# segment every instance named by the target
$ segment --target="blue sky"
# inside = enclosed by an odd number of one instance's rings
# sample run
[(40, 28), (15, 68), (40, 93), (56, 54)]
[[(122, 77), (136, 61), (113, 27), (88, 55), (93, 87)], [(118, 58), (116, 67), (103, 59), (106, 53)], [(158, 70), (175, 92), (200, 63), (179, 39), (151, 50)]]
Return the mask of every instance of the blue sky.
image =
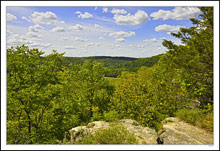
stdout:
[(161, 45), (163, 39), (171, 40), (178, 44), (181, 44), (179, 40), (170, 35), (170, 32), (178, 32), (180, 27), (188, 27), (192, 26), (190, 19), (201, 13), (197, 7), (21, 7), (15, 6), (17, 7), (7, 7), (7, 47), (24, 44), (32, 48), (38, 48), (48, 54), (49, 54), (53, 48), (59, 52), (65, 52), (65, 56), (79, 57), (88, 56), (122, 56), (142, 58), (152, 56), (166, 52), (166, 48)]

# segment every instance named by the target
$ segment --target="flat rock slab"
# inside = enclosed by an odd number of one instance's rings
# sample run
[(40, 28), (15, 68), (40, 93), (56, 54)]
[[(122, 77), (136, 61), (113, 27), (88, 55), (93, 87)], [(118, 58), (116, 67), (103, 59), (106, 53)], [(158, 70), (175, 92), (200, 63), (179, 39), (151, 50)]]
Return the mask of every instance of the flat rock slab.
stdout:
[(160, 136), (164, 137), (164, 144), (213, 144), (213, 133), (209, 132), (204, 129), (199, 128), (177, 118), (172, 117), (165, 120), (170, 121), (172, 121), (164, 124), (163, 127), (167, 130)]

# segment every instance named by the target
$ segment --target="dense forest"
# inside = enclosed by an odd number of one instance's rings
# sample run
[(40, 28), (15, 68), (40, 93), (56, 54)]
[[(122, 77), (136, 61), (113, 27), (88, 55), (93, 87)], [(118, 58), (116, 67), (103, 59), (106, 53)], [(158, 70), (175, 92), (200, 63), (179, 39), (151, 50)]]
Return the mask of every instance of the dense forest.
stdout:
[(104, 66), (108, 69), (106, 73), (105, 74), (106, 77), (115, 77), (115, 78), (120, 75), (122, 71), (125, 71), (136, 72), (140, 67), (145, 66), (150, 67), (157, 63), (160, 58), (163, 55), (161, 54), (156, 56), (145, 58), (139, 58), (123, 57), (119, 57), (101, 56), (83, 57), (63, 57), (63, 60), (62, 65), (69, 67), (70, 63), (83, 65), (81, 64), (83, 64), (85, 60), (92, 62), (96, 61), (104, 64)]
[[(69, 130), (74, 127), (98, 120), (111, 121), (127, 118), (137, 120), (140, 124), (155, 129), (156, 133), (163, 129), (162, 121), (167, 117), (176, 116), (192, 124), (213, 131), (213, 7), (199, 7), (202, 13), (195, 18), (190, 19), (194, 26), (189, 28), (181, 28), (179, 33), (172, 33), (173, 36), (180, 39), (182, 44), (177, 46), (173, 41), (164, 40), (163, 44), (167, 49), (167, 53), (149, 58), (145, 58), (101, 57), (75, 58), (65, 57), (54, 50), (52, 54), (43, 57), (44, 52), (35, 49), (30, 49), (25, 45), (13, 47), (7, 49), (7, 144), (62, 144), (70, 139)], [(110, 78), (107, 76), (118, 77), (116, 78)]]

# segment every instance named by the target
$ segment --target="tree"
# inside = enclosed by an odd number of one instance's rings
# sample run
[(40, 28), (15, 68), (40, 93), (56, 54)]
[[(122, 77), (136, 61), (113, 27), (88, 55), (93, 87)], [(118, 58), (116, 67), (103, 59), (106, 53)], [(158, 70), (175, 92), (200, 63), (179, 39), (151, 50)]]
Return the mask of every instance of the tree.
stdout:
[(53, 51), (53, 54), (43, 57), (43, 52), (36, 49), (30, 49), (26, 46), (22, 45), (23, 46), (12, 47), (9, 49), (7, 49), (7, 137), (8, 143), (19, 143), (23, 144), (28, 143), (28, 144), (40, 142), (41, 141), (40, 136), (43, 135), (43, 131), (47, 131), (47, 122), (45, 118), (47, 115), (47, 111), (51, 108), (55, 98), (59, 96), (59, 89), (56, 87), (60, 80), (57, 74), (57, 72), (61, 70), (61, 56), (64, 54), (59, 54), (55, 51)]
[(199, 7), (202, 13), (196, 18), (190, 19), (195, 26), (188, 28), (181, 28), (179, 33), (172, 33), (172, 35), (182, 40), (183, 45), (177, 45), (170, 41), (164, 40), (163, 45), (169, 49), (168, 53), (170, 61), (176, 69), (180, 70), (182, 74), (179, 77), (181, 80), (182, 85), (185, 85), (186, 90), (188, 93), (188, 99), (196, 99), (200, 101), (202, 107), (206, 106), (208, 103), (213, 104), (213, 7)]

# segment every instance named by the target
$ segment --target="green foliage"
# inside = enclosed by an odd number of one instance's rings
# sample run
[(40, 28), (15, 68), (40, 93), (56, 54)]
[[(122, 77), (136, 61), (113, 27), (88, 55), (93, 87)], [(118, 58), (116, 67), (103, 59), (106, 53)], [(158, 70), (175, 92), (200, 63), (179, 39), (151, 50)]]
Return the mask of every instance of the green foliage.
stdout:
[(107, 128), (103, 128), (96, 131), (94, 135), (90, 135), (84, 138), (83, 138), (76, 142), (76, 144), (137, 144), (137, 141), (133, 133), (129, 133), (129, 131), (123, 126), (114, 126)]
[(118, 113), (116, 112), (118, 111), (112, 110), (108, 112), (105, 111), (104, 114), (104, 120), (108, 122), (110, 122), (117, 121), (119, 118), (120, 117)]
[(140, 58), (120, 57), (99, 56), (89, 57), (63, 57), (63, 65), (64, 65), (69, 68), (71, 63), (75, 64), (79, 64), (82, 65), (86, 60), (92, 62), (96, 61), (100, 63), (104, 64), (104, 66), (108, 68), (107, 72), (105, 74), (106, 77), (116, 77), (120, 75), (122, 71), (126, 71), (135, 72), (142, 66), (145, 66), (150, 67), (157, 63), (157, 62), (161, 57), (163, 55), (159, 55), (155, 56), (147, 58)]
[[(55, 100), (59, 95), (59, 89), (57, 85), (60, 81), (57, 73), (61, 70), (61, 56), (64, 54), (59, 54), (55, 51), (51, 54), (45, 57), (46, 59), (42, 58), (43, 53), (37, 49), (30, 49), (23, 45), (19, 47), (13, 47), (7, 50), (7, 127), (8, 136), (9, 140), (8, 143), (26, 143), (41, 142), (42, 139), (39, 139), (47, 129), (45, 126), (48, 123), (44, 120), (49, 117), (49, 110)], [(17, 137), (12, 137), (15, 135), (12, 133), (16, 133)]]
[[(139, 122), (141, 125), (153, 128), (159, 133), (163, 130), (162, 121), (169, 116), (177, 116), (195, 125), (205, 128), (212, 131), (213, 129), (213, 7), (200, 7), (201, 13), (198, 17), (190, 19), (195, 26), (188, 28), (181, 28), (179, 33), (172, 33), (172, 35), (178, 38), (182, 41), (183, 45), (177, 45), (170, 41), (164, 40), (163, 45), (169, 49), (165, 54), (147, 58), (105, 57), (69, 58), (59, 54), (54, 50), (52, 54), (46, 55), (37, 49), (31, 49), (23, 45), (7, 49), (7, 144), (48, 144), (67, 143), (68, 141), (66, 134), (71, 128), (81, 125), (87, 125), (89, 122), (99, 120), (114, 121), (123, 118), (133, 119)], [(108, 140), (112, 143), (127, 143), (116, 137), (104, 138), (103, 134), (116, 135), (111, 129), (104, 132), (104, 130), (97, 133), (97, 141), (93, 141), (94, 135), (84, 139), (84, 143), (107, 143)], [(116, 127), (112, 129), (128, 134), (121, 128)], [(106, 78), (107, 75), (118, 78)], [(120, 133), (120, 137), (124, 138), (124, 134)], [(99, 139), (103, 137), (103, 141)]]
[(94, 113), (92, 118), (91, 121), (100, 121), (104, 119), (103, 115), (99, 113)]
[(185, 28), (181, 28), (179, 33), (172, 33), (172, 35), (180, 39), (184, 45), (177, 45), (170, 41), (164, 40), (163, 45), (169, 49), (166, 55), (169, 56), (169, 60), (172, 68), (175, 68), (181, 71), (182, 75), (179, 75), (179, 79), (185, 86), (185, 90), (187, 94), (187, 98), (190, 99), (194, 98), (198, 98), (201, 104), (201, 108), (205, 106), (208, 103), (213, 104), (213, 7), (199, 7), (202, 12), (197, 18), (190, 19), (195, 26), (196, 27), (191, 27), (187, 29)]
[(205, 128), (208, 130), (213, 131), (213, 112), (207, 112), (207, 110), (199, 109), (187, 110), (189, 109), (182, 109), (176, 112), (176, 116), (192, 124), (200, 127)]
[(176, 114), (176, 116), (180, 118), (193, 124), (194, 126), (196, 123), (196, 121), (201, 120), (199, 119), (203, 118), (203, 111), (199, 109), (190, 110), (186, 109), (183, 109), (179, 110)]

